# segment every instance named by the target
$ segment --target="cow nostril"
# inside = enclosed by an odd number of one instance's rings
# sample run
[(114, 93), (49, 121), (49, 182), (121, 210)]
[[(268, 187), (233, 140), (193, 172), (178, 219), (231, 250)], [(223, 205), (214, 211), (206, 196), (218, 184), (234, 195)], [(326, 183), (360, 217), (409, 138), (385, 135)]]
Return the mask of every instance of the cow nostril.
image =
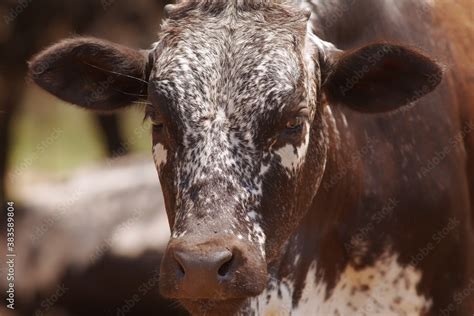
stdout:
[(229, 273), (233, 260), (233, 256), (230, 256), (226, 262), (224, 262), (218, 270), (218, 275), (221, 277), (225, 277)]
[(188, 283), (194, 283), (194, 280), (203, 278), (216, 281), (221, 278), (228, 277), (229, 275), (233, 260), (233, 254), (227, 249), (223, 251), (213, 251), (202, 254), (191, 251), (175, 250), (173, 251), (174, 259), (174, 267), (177, 278)]
[(179, 256), (175, 256), (175, 260), (177, 265), (177, 269), (178, 275), (182, 277), (184, 276), (186, 272), (185, 273), (185, 269), (181, 261), (180, 260)]

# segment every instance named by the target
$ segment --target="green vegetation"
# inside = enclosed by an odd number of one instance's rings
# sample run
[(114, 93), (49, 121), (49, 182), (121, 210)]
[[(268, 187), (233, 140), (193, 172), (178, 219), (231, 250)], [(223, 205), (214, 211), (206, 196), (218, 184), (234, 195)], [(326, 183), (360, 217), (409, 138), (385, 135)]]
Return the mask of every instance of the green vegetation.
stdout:
[[(34, 172), (38, 171), (52, 173), (68, 171), (78, 167), (106, 159), (104, 147), (93, 116), (88, 112), (76, 107), (68, 105), (35, 89), (31, 89), (24, 100), (22, 108), (18, 112), (13, 122), (14, 129), (10, 158), (10, 173)], [(149, 129), (147, 125), (142, 123), (143, 113), (139, 108), (131, 108), (120, 113), (124, 137), (130, 146), (130, 150), (134, 152), (150, 152), (151, 144)]]

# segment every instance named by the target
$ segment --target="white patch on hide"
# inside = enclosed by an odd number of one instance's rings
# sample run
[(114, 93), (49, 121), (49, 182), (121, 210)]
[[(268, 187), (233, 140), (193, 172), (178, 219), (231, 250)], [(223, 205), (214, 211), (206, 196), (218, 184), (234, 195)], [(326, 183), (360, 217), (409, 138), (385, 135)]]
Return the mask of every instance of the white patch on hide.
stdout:
[(300, 145), (301, 146), (296, 147), (292, 144), (288, 144), (274, 152), (279, 156), (281, 160), (281, 164), (287, 171), (292, 172), (297, 171), (299, 167), (303, 164), (305, 158), (309, 143), (309, 134), (310, 136), (309, 128), (309, 124), (306, 124), (306, 134), (304, 140)]
[(161, 143), (157, 143), (153, 148), (153, 156), (155, 163), (156, 166), (159, 170), (167, 161), (167, 151)]
[[(353, 315), (357, 316), (370, 315), (396, 316), (401, 315), (420, 315), (420, 313), (428, 311), (433, 301), (417, 293), (417, 287), (423, 274), (411, 266), (401, 266), (397, 260), (398, 255), (383, 255), (374, 265), (357, 271), (353, 266), (346, 266), (330, 295), (326, 300), (327, 285), (321, 280), (316, 280), (316, 263), (313, 263), (308, 271), (301, 297), (296, 307), (292, 307), (291, 312), (286, 312), (291, 305), (295, 286), (286, 279), (273, 286), (273, 291), (266, 291), (256, 298), (251, 300), (250, 305), (253, 311), (257, 311), (256, 315), (274, 315), (275, 308), (280, 308), (278, 315), (299, 315), (303, 316), (310, 315), (320, 316), (333, 315)], [(282, 294), (280, 299), (277, 294), (279, 290)], [(267, 296), (271, 297), (267, 304)]]

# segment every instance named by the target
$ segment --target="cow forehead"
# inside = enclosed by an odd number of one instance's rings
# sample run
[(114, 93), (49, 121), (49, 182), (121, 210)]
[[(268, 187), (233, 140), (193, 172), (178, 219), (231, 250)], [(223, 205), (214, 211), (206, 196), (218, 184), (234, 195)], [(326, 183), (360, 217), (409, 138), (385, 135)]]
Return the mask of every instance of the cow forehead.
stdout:
[(212, 112), (223, 107), (226, 113), (241, 112), (252, 112), (284, 106), (286, 99), (300, 92), (304, 76), (303, 55), (305, 32), (296, 32), (288, 26), (277, 26), (270, 23), (256, 24), (246, 19), (238, 19), (234, 17), (204, 18), (187, 26), (175, 22), (170, 22), (173, 26), (164, 27), (161, 39), (155, 51), (155, 64), (150, 78), (158, 92), (166, 95), (178, 103), (186, 103), (187, 109), (197, 110), (196, 114), (208, 115), (199, 111)]

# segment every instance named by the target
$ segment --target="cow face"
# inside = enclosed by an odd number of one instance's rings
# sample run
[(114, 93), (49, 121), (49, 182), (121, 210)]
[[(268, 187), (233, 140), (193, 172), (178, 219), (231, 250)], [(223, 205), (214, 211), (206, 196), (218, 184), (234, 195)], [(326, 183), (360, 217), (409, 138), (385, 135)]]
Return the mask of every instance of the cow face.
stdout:
[[(39, 85), (62, 99), (90, 109), (103, 111), (116, 109), (141, 98), (148, 98), (147, 116), (153, 123), (153, 154), (162, 186), (172, 234), (161, 268), (160, 289), (165, 296), (178, 299), (194, 314), (232, 314), (246, 298), (260, 294), (267, 284), (267, 265), (279, 255), (283, 246), (309, 209), (323, 175), (329, 143), (328, 123), (332, 118), (325, 99), (367, 112), (384, 111), (411, 102), (417, 91), (429, 92), (435, 87), (419, 90), (427, 84), (428, 76), (440, 73), (439, 68), (425, 56), (404, 47), (385, 44), (375, 44), (349, 52), (341, 52), (307, 32), (308, 14), (265, 1), (237, 2), (206, 1), (186, 3), (171, 9), (158, 41), (150, 51), (137, 51), (96, 39), (71, 39), (54, 46), (37, 55), (30, 65), (31, 76)], [(344, 82), (357, 74), (359, 79), (348, 89)]]
[(314, 148), (321, 140), (321, 123), (315, 131), (310, 131), (316, 112), (316, 64), (312, 59), (305, 60), (307, 15), (276, 8), (262, 10), (260, 16), (250, 12), (221, 11), (217, 16), (205, 6), (183, 13), (187, 8), (176, 8), (162, 30), (161, 39), (153, 53), (154, 66), (150, 75), (149, 95), (151, 104), (147, 112), (153, 123), (153, 151), (167, 205), (172, 235), (162, 266), (161, 290), (166, 295), (181, 299), (190, 310), (202, 309), (202, 302), (209, 299), (232, 300), (258, 295), (266, 286), (266, 263), (274, 257), (307, 208), (322, 172), (324, 161), (324, 146), (312, 153), (314, 171), (303, 174), (311, 133), (316, 133)]

